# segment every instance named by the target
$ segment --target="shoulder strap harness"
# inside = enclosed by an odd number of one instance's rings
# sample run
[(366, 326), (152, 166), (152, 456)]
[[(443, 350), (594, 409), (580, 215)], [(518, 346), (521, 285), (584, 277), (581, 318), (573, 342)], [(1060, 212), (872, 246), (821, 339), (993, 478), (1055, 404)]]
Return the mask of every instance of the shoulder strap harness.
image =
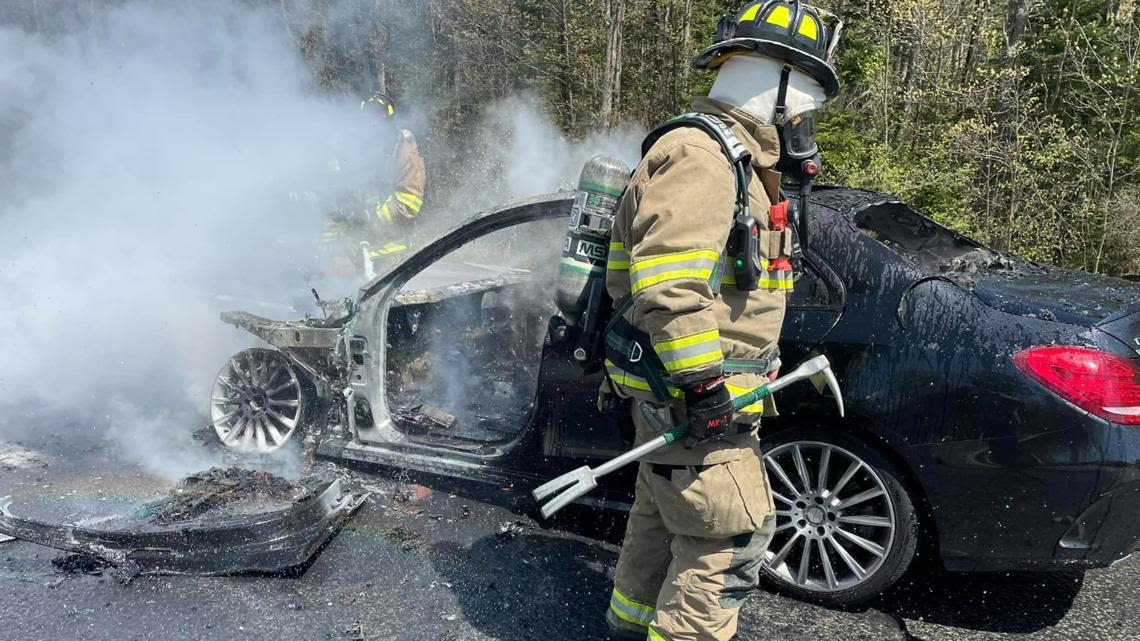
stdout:
[[(751, 154), (726, 123), (713, 115), (695, 112), (678, 115), (652, 131), (642, 143), (642, 157), (646, 155), (657, 141), (670, 131), (683, 127), (697, 127), (718, 142), (732, 169), (735, 181), (734, 225), (723, 256), (731, 260), (736, 273), (734, 282), (738, 290), (752, 291), (758, 288), (762, 269), (758, 259), (758, 225), (750, 213), (748, 187), (752, 177)], [(680, 393), (668, 383), (664, 365), (650, 346), (649, 336), (625, 320), (624, 315), (634, 303), (634, 296), (628, 293), (615, 306), (603, 333), (608, 354), (605, 370), (611, 381), (634, 387), (643, 387), (662, 402)], [(767, 372), (778, 358), (778, 349), (763, 359), (726, 359), (724, 369), (731, 372)], [(719, 291), (722, 274), (719, 268), (715, 269), (709, 283), (715, 293)]]

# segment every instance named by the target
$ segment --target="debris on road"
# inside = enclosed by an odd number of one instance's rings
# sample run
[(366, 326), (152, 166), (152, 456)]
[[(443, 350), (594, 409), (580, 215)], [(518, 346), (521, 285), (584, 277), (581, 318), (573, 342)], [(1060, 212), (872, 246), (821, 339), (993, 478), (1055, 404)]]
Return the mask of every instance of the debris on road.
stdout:
[(43, 467), (47, 467), (48, 463), (45, 456), (39, 452), (10, 443), (0, 442), (0, 468), (19, 469), (26, 469)]
[(58, 572), (65, 574), (73, 574), (102, 575), (104, 571), (111, 567), (107, 561), (87, 554), (75, 553), (70, 553), (54, 558), (51, 562)]
[(389, 529), (384, 533), (384, 537), (391, 541), (405, 551), (414, 551), (425, 546), (423, 534), (400, 524)]
[(234, 467), (226, 469), (217, 468), (185, 477), (169, 495), (143, 506), (140, 511), (158, 525), (169, 525), (186, 522), (224, 508), (230, 511), (247, 513), (263, 511), (267, 508), (278, 504), (282, 506), (303, 500), (311, 494), (311, 490), (302, 484), (296, 484), (265, 472), (248, 470)]
[[(116, 575), (128, 580), (140, 574), (218, 575), (252, 571), (279, 571), (305, 564), (369, 495), (343, 489), (340, 479), (329, 480), (312, 477), (293, 482), (262, 472), (229, 467), (186, 476), (167, 496), (141, 505), (134, 513), (104, 521), (99, 529), (75, 524), (52, 524), (13, 516), (9, 503), (0, 504), (0, 533), (104, 562), (113, 567)], [(61, 570), (82, 567), (80, 560), (63, 560)]]

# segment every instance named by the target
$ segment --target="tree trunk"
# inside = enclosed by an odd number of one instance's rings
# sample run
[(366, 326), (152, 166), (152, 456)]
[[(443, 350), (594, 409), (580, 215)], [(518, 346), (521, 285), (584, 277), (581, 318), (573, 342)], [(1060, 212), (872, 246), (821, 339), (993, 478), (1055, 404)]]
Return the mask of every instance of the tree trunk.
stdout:
[(565, 110), (565, 124), (570, 130), (574, 129), (576, 119), (575, 114), (573, 86), (573, 53), (570, 35), (570, 6), (571, 0), (562, 0), (559, 7), (560, 13), (560, 31), (559, 35), (562, 52), (562, 67), (559, 77), (560, 96)]
[(622, 24), (624, 16), (625, 4), (624, 0), (605, 0), (605, 6), (607, 33), (604, 63), (601, 110), (600, 116), (603, 123), (607, 126), (613, 125), (615, 118), (615, 102), (620, 94), (620, 90), (622, 63)]
[(977, 60), (982, 28), (985, 22), (982, 17), (987, 15), (988, 11), (986, 0), (977, 0), (973, 4), (973, 10), (964, 14), (971, 19), (972, 24), (965, 59), (961, 69), (960, 77), (963, 82), (973, 70)]
[(680, 80), (680, 94), (687, 95), (689, 91), (692, 66), (689, 59), (689, 55), (692, 50), (692, 24), (693, 4), (692, 0), (685, 0), (682, 18), (682, 35), (681, 58), (679, 74)]

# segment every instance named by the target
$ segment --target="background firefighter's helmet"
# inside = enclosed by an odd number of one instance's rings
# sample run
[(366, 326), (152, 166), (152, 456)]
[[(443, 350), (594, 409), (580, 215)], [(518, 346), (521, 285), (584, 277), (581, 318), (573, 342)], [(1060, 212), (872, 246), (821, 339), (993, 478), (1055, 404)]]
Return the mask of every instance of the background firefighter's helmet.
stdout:
[(702, 52), (694, 61), (695, 68), (714, 70), (730, 57), (742, 53), (754, 53), (786, 61), (810, 76), (823, 87), (828, 98), (834, 97), (839, 92), (839, 79), (832, 60), (842, 23), (837, 17), (825, 11), (803, 4), (798, 0), (760, 0), (748, 4), (737, 13), (728, 15), (721, 19), (713, 45)]
[(380, 114), (382, 118), (390, 118), (394, 117), (396, 113), (394, 103), (391, 98), (384, 94), (377, 92), (372, 95), (361, 102), (361, 111), (370, 110)]

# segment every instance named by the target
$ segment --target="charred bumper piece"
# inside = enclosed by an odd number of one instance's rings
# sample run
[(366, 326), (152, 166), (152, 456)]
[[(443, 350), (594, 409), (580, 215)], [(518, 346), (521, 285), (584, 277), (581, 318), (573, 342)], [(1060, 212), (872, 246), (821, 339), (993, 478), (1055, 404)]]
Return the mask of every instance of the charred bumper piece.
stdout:
[(218, 575), (257, 571), (272, 572), (304, 565), (368, 496), (343, 491), (339, 480), (323, 481), (318, 489), (287, 507), (263, 513), (228, 515), (224, 518), (167, 527), (149, 525), (103, 530), (73, 525), (57, 525), (16, 517), (9, 510), (10, 503), (0, 504), (0, 533), (45, 546), (102, 559), (114, 567), (118, 575), (127, 579), (140, 575)]

